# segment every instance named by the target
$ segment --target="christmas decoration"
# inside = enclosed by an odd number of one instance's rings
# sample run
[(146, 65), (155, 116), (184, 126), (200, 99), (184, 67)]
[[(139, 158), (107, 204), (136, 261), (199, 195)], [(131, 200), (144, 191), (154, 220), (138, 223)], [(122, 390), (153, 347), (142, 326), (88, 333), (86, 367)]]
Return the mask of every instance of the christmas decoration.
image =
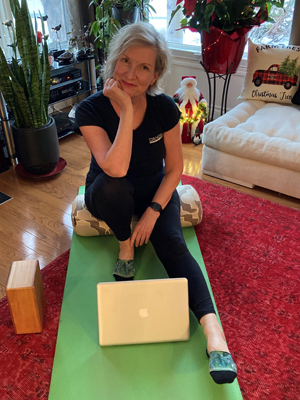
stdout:
[(280, 8), (284, 8), (284, 0), (221, 0), (177, 0), (175, 9), (171, 12), (170, 25), (175, 15), (182, 12), (185, 18), (179, 20), (180, 29), (188, 29), (192, 31), (201, 33), (201, 42), (202, 62), (208, 72), (218, 74), (234, 74), (241, 60), (247, 40), (247, 33), (255, 26), (259, 26), (266, 21), (271, 22), (275, 21), (269, 16), (269, 12), (272, 6)]
[(200, 144), (205, 121), (208, 114), (207, 103), (202, 94), (197, 88), (196, 76), (182, 76), (181, 86), (174, 95), (173, 98), (181, 112), (180, 123), (182, 142), (185, 143), (193, 142), (195, 144)]

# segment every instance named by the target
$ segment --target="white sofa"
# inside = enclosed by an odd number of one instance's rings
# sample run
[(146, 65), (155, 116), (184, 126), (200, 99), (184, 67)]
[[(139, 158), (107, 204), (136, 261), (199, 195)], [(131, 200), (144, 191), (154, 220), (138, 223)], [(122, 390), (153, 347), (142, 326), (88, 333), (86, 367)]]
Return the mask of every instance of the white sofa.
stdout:
[(215, 177), (249, 187), (256, 185), (282, 193), (293, 197), (300, 198), (300, 106), (291, 104), (282, 104), (266, 102), (258, 100), (246, 100), (222, 116), (206, 125), (203, 134), (203, 149), (202, 172)]

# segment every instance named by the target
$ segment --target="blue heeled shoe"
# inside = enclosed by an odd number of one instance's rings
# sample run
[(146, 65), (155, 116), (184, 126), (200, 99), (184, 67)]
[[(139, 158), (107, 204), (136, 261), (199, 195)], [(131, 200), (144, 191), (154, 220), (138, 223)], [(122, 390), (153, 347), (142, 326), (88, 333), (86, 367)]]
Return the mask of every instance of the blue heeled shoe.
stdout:
[(235, 364), (230, 353), (222, 351), (211, 351), (209, 354), (206, 348), (206, 353), (209, 359), (209, 371), (215, 383), (219, 384), (232, 383), (237, 376), (237, 369)]

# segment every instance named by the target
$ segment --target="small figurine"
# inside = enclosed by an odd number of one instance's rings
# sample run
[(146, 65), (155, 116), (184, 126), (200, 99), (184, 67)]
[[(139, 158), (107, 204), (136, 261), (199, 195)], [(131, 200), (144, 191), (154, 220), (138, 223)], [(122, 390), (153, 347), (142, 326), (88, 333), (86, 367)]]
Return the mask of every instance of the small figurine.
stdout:
[(48, 17), (49, 19), (48, 15), (42, 15), (44, 16), (39, 16), (37, 17), (43, 20), (43, 21), (47, 21)]
[(67, 51), (65, 52), (58, 57), (57, 58), (60, 63), (68, 63), (72, 61), (73, 61), (73, 54)]
[(85, 49), (81, 49), (77, 51), (75, 55), (75, 58), (78, 60), (85, 60), (83, 59), (87, 58), (86, 51)]
[(54, 30), (56, 33), (57, 41), (59, 45), (60, 50), (61, 50), (61, 46), (58, 33), (62, 27), (62, 25), (60, 24), (51, 29)]
[(62, 25), (60, 24), (51, 29), (57, 32), (61, 29)]
[(207, 116), (207, 103), (202, 94), (197, 88), (196, 76), (182, 76), (181, 87), (177, 91), (173, 97), (179, 108), (182, 113), (180, 120), (180, 124), (182, 139), (182, 143), (187, 143), (192, 142), (197, 145), (201, 143), (203, 129), (204, 127), (204, 121)]

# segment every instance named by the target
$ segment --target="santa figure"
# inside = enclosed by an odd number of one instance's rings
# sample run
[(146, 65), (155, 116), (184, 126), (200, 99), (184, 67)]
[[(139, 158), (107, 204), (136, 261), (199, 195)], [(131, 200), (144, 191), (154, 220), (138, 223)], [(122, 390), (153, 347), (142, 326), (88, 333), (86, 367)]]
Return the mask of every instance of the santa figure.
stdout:
[(198, 104), (204, 110), (206, 115), (206, 106), (207, 104), (203, 97), (202, 93), (197, 89), (197, 82), (195, 76), (182, 76), (181, 87), (177, 91), (173, 97), (174, 101), (177, 103), (179, 108), (182, 113), (180, 120), (180, 125), (182, 140), (183, 143), (187, 143), (192, 141), (196, 144), (200, 144), (204, 125), (202, 111), (200, 110)]

